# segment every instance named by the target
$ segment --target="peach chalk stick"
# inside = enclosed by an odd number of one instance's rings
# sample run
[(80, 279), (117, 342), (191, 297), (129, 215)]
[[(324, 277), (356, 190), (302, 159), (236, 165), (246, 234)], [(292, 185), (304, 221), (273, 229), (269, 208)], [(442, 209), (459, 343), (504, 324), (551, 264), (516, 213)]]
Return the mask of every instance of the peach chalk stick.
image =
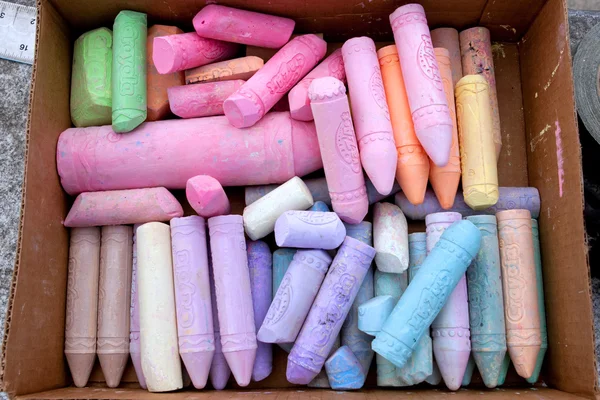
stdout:
[(482, 27), (475, 27), (462, 31), (459, 36), (462, 65), (462, 70), (465, 75), (472, 74), (479, 74), (485, 77), (489, 85), (490, 98), (490, 102), (492, 113), (493, 137), (496, 157), (498, 160), (502, 146), (502, 139), (495, 74), (489, 29)]
[(364, 178), (351, 116), (345, 86), (341, 81), (332, 77), (314, 79), (309, 88), (309, 95), (311, 102), (311, 108), (314, 116), (327, 185), (333, 209), (344, 222), (356, 224), (362, 221), (367, 214), (369, 205)]
[(169, 225), (157, 221), (140, 225), (136, 230), (137, 268), (138, 290), (140, 310), (140, 324), (142, 367), (147, 386), (150, 392), (163, 392), (181, 389), (183, 385), (181, 360), (178, 349), (178, 342), (172, 256), (171, 237)]
[(435, 48), (434, 51), (440, 70), (440, 74), (443, 84), (444, 90), (448, 104), (453, 127), (452, 134), (452, 144), (448, 164), (443, 167), (439, 167), (431, 161), (429, 179), (434, 191), (443, 209), (447, 210), (451, 208), (454, 202), (461, 177), (460, 158), (454, 96), (454, 86), (452, 82), (451, 61), (448, 50), (441, 48)]
[(425, 14), (423, 7), (418, 4), (407, 4), (396, 9), (390, 16), (390, 20), (401, 63), (403, 76), (406, 88), (416, 134), (421, 144), (434, 163), (439, 166), (445, 166), (448, 162), (452, 140), (452, 124), (440, 74), (438, 65), (435, 57)]
[(231, 80), (227, 81), (212, 82), (193, 85), (188, 85), (172, 87), (168, 89), (168, 95), (170, 107), (172, 113), (182, 118), (193, 118), (220, 115), (224, 114), (223, 107), (223, 103), (229, 96), (240, 88), (246, 82), (242, 80)]
[(535, 261), (534, 256), (531, 215), (528, 210), (517, 209), (497, 212), (498, 227), (502, 272), (504, 305), (507, 345), (511, 360), (518, 374), (525, 379), (530, 378), (535, 369), (538, 355), (541, 348), (541, 326), (537, 295)]
[(297, 120), (308, 121), (313, 120), (313, 117), (308, 94), (309, 87), (313, 80), (318, 78), (331, 76), (345, 83), (346, 81), (346, 75), (344, 67), (342, 53), (341, 49), (337, 49), (322, 62), (318, 65), (292, 89), (288, 95), (288, 98), (291, 117)]
[(250, 239), (255, 240), (261, 239), (274, 231), (276, 221), (285, 211), (296, 210), (302, 211), (311, 207), (314, 203), (311, 193), (305, 183), (299, 177), (294, 177), (274, 190), (250, 205), (244, 208), (243, 215), (243, 222), (246, 233)]
[(71, 195), (86, 191), (110, 190), (162, 186), (173, 189), (184, 189), (188, 179), (201, 174), (211, 175), (224, 186), (237, 186), (282, 183), (296, 175), (302, 176), (322, 168), (322, 164), (314, 124), (292, 120), (288, 113), (271, 113), (252, 129), (240, 130), (231, 126), (225, 117), (210, 117), (197, 119), (161, 121), (146, 123), (127, 135), (116, 135), (110, 126), (68, 129), (61, 134), (57, 149), (57, 162), (63, 188)]
[(248, 11), (214, 4), (205, 6), (193, 19), (193, 25), (199, 36), (232, 42), (270, 48), (278, 48), (287, 43), (294, 29), (295, 21), (291, 19), (255, 12)]
[(453, 28), (438, 28), (430, 31), (433, 47), (445, 48), (449, 53), (452, 75), (452, 86), (453, 88), (461, 77), (462, 79), (463, 73), (459, 38), (459, 34), (457, 30)]
[(391, 121), (398, 158), (396, 173), (396, 178), (403, 192), (412, 204), (418, 205), (423, 202), (427, 186), (429, 171), (429, 160), (415, 133), (407, 95), (396, 45), (391, 45), (382, 48), (377, 52)]
[(484, 77), (480, 75), (465, 75), (456, 86), (456, 94), (457, 119), (460, 136), (460, 152), (462, 172), (462, 183), (464, 200), (467, 205), (475, 210), (483, 210), (496, 204), (499, 198), (497, 164), (493, 140), (493, 128), (489, 86)]
[(148, 29), (147, 44), (147, 116), (146, 121), (154, 121), (163, 119), (170, 114), (169, 102), (167, 92), (168, 88), (185, 84), (185, 79), (184, 72), (180, 71), (169, 74), (160, 74), (157, 70), (153, 62), (154, 42), (154, 38), (164, 36), (180, 34), (184, 31), (174, 26), (154, 25)]
[(136, 235), (136, 231), (140, 224), (134, 224), (133, 229), (132, 273), (130, 315), (130, 354), (139, 384), (142, 389), (147, 389), (147, 387), (143, 373), (141, 363), (140, 325), (139, 308), (139, 299), (137, 285), (137, 256)]
[(223, 106), (225, 114), (232, 125), (238, 128), (245, 128), (254, 125), (297, 83), (322, 59), (326, 52), (327, 43), (323, 40), (312, 34), (297, 37), (288, 43), (240, 88), (225, 101)]
[(238, 45), (236, 44), (200, 37), (194, 32), (158, 37), (154, 38), (154, 50), (152, 59), (157, 70), (160, 74), (168, 74), (208, 64), (230, 58), (236, 54), (238, 50)]
[(206, 175), (201, 175), (188, 179), (186, 186), (186, 197), (188, 202), (200, 217), (208, 218), (220, 215), (229, 214), (230, 210), (230, 204), (226, 194), (220, 183), (213, 177)]
[(80, 387), (86, 386), (96, 358), (96, 346), (99, 272), (100, 264), (100, 228), (92, 227), (88, 228), (75, 228), (70, 230), (70, 246), (69, 251), (66, 310), (65, 323), (65, 354), (75, 386)]
[(103, 226), (100, 253), (100, 274), (98, 290), (98, 317), (97, 352), (101, 367), (108, 387), (113, 388), (118, 386), (129, 358), (130, 305), (131, 298), (132, 242), (132, 228), (128, 226)]
[(377, 57), (375, 43), (369, 37), (357, 37), (346, 41), (342, 48), (343, 60), (347, 78), (350, 96), (352, 97), (351, 108), (362, 165), (367, 175), (379, 193), (386, 195), (390, 193), (394, 184), (398, 157), (394, 141), (391, 122), (379, 64)]
[(223, 354), (239, 386), (247, 386), (250, 382), (257, 351), (257, 341), (246, 245), (242, 217), (237, 215), (211, 217), (208, 222), (210, 237), (210, 243), (213, 265), (213, 270), (222, 348)]
[[(278, 49), (262, 47), (247, 45), (245, 55), (248, 56), (256, 56), (262, 59), (266, 62), (272, 58), (276, 53)], [(322, 39), (324, 38), (323, 33), (314, 33), (314, 35)], [(290, 36), (290, 40), (302, 35), (300, 34), (293, 34)], [(331, 47), (332, 46), (328, 45), (328, 52), (332, 51)]]
[(64, 222), (65, 227), (79, 227), (113, 225), (142, 223), (154, 221), (167, 221), (175, 217), (180, 217), (184, 214), (182, 207), (172, 194), (166, 189), (162, 187), (153, 188), (109, 191), (82, 193), (78, 195)]
[(248, 56), (229, 60), (222, 61), (190, 69), (185, 71), (185, 84), (204, 83), (218, 81), (241, 80), (247, 80), (255, 74), (259, 69), (263, 67), (264, 63), (263, 59), (253, 56)]

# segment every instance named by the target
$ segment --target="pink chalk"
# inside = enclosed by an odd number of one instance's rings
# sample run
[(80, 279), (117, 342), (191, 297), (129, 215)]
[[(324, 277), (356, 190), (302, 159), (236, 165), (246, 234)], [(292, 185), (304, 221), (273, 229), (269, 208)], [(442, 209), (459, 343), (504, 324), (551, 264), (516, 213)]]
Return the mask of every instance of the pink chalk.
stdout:
[(294, 29), (295, 23), (292, 19), (237, 9), (220, 5), (211, 4), (206, 6), (193, 18), (193, 24), (197, 34), (203, 37), (261, 47), (278, 48), (287, 43)]
[(231, 126), (225, 117), (220, 116), (183, 120), (170, 120), (144, 123), (126, 135), (115, 133), (110, 126), (68, 129), (60, 135), (57, 150), (57, 163), (62, 185), (66, 192), (72, 195), (85, 191), (91, 191), (163, 186), (174, 189), (185, 189), (187, 180), (195, 176), (204, 174), (212, 176), (224, 186), (239, 186), (283, 183), (295, 176), (302, 176), (322, 168), (322, 163), (314, 124), (290, 119), (289, 113), (269, 113), (260, 123), (249, 129), (240, 130)]
[(378, 192), (385, 195), (390, 193), (394, 184), (398, 157), (391, 126), (390, 117), (375, 45), (372, 39), (365, 37), (357, 37), (346, 41), (342, 48), (344, 65), (348, 81), (349, 92), (352, 99), (351, 107), (362, 164), (363, 168)]
[(431, 159), (437, 166), (442, 167), (448, 163), (452, 141), (452, 123), (439, 69), (435, 56), (424, 10), (420, 4), (407, 4), (396, 9), (389, 17), (398, 51), (416, 134), (421, 144)]
[(220, 215), (229, 214), (230, 210), (230, 204), (224, 189), (218, 181), (212, 177), (207, 175), (200, 175), (189, 179), (186, 185), (186, 197), (191, 207), (195, 210), (198, 215), (207, 218)]
[(311, 107), (314, 117), (328, 189), (333, 209), (343, 221), (353, 224), (361, 222), (367, 214), (369, 205), (364, 178), (346, 92), (344, 84), (338, 79), (331, 77), (314, 79), (309, 88), (309, 94), (311, 101)]
[(174, 86), (167, 89), (170, 107), (172, 113), (182, 118), (189, 118), (204, 117), (224, 114), (223, 107), (223, 101), (243, 85), (246, 82), (242, 80), (232, 80), (179, 86)]
[(205, 220), (197, 216), (182, 217), (170, 220), (176, 309), (178, 334), (179, 352), (195, 388), (200, 389), (204, 388), (208, 378), (215, 349), (208, 262)]
[(231, 374), (231, 372), (226, 360), (222, 351), (221, 338), (216, 298), (214, 280), (214, 275), (210, 253), (208, 254), (209, 267), (209, 275), (211, 290), (210, 288), (212, 308), (213, 324), (215, 343), (215, 350), (210, 371), (210, 378), (213, 388), (217, 390), (223, 390), (226, 386)]
[(131, 224), (162, 221), (168, 221), (172, 218), (183, 216), (183, 210), (180, 204), (170, 192), (162, 186), (152, 188), (82, 193), (78, 195), (64, 222), (65, 227), (83, 227)]
[(201, 37), (192, 32), (165, 36), (155, 37), (153, 44), (153, 52), (152, 56), (155, 67), (160, 74), (167, 74), (192, 68), (231, 58), (236, 54), (239, 46), (233, 43), (229, 43)]
[(308, 94), (309, 87), (314, 79), (328, 76), (336, 78), (345, 83), (346, 77), (341, 49), (337, 49), (299, 82), (288, 94), (289, 108), (291, 113), (291, 117), (297, 120), (308, 121), (314, 120), (310, 104), (310, 100)]
[(137, 282), (137, 258), (136, 235), (136, 230), (139, 224), (134, 224), (133, 229), (132, 266), (131, 304), (130, 305), (130, 354), (136, 375), (141, 388), (147, 389), (147, 387), (143, 373), (141, 363), (140, 325), (139, 304)]
[(228, 215), (213, 217), (208, 220), (216, 297), (220, 328), (222, 351), (239, 386), (247, 386), (250, 382), (257, 350), (257, 345), (254, 314), (242, 215)]
[(327, 46), (326, 42), (315, 35), (311, 34), (296, 37), (282, 48), (237, 91), (226, 100), (223, 105), (225, 114), (232, 125), (239, 128), (249, 127), (255, 124), (297, 83), (318, 63), (325, 54)]

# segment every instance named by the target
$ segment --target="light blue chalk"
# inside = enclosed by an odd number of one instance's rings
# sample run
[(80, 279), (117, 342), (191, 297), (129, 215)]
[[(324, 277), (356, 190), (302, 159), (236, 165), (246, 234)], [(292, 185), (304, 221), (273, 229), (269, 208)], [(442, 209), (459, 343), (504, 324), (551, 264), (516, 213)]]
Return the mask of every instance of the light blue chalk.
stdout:
[(313, 206), (308, 209), (308, 211), (327, 212), (331, 211), (330, 210), (327, 205), (327, 204), (321, 201), (317, 201), (315, 202), (314, 202)]
[(471, 355), (468, 362), (463, 378), (461, 385), (462, 386), (464, 387), (470, 385), (474, 371), (476, 367), (476, 365), (472, 355)]
[[(396, 368), (396, 375), (402, 380), (413, 385), (419, 384), (427, 379), (433, 372), (433, 358), (432, 341), (428, 328), (417, 344), (408, 362), (401, 368)], [(426, 233), (415, 233), (409, 235), (409, 264), (408, 275), (409, 281), (413, 279), (426, 257)]]
[(372, 343), (372, 349), (398, 367), (404, 366), (410, 357), (419, 340), (428, 329), (465, 272), (468, 266), (479, 250), (481, 243), (481, 233), (470, 221), (458, 221), (444, 231), (440, 239), (424, 261), (419, 271), (409, 285), (382, 328)]
[(360, 305), (358, 309), (358, 329), (372, 336), (376, 336), (381, 329), (384, 323), (391, 313), (395, 305), (393, 297), (388, 295), (383, 296), (377, 296)]
[(532, 384), (537, 382), (543, 363), (543, 362), (548, 345), (548, 341), (546, 317), (544, 295), (543, 278), (541, 257), (539, 233), (538, 223), (536, 219), (532, 219), (532, 228), (533, 242), (534, 256), (536, 275), (536, 283), (538, 295), (538, 305), (540, 317), (541, 343), (541, 347), (537, 358), (535, 367), (531, 377), (526, 380)]
[[(273, 252), (273, 269), (272, 273), (273, 281), (273, 289), (272, 296), (274, 297), (297, 250), (289, 248), (279, 248)], [(285, 351), (289, 353), (293, 347), (293, 343), (280, 343), (278, 345)]]
[(442, 381), (442, 378), (441, 373), (437, 364), (434, 359), (433, 364), (433, 370), (432, 374), (425, 379), (425, 383), (426, 382), (431, 385), (435, 386), (439, 385)]
[[(395, 305), (408, 285), (408, 276), (407, 272), (400, 274), (383, 272), (376, 269), (374, 277), (375, 281), (375, 296), (383, 296), (387, 295), (392, 296), (394, 300)], [(380, 355), (376, 355), (377, 375), (377, 386), (407, 386), (409, 385), (396, 375), (396, 367), (390, 362)]]
[[(319, 373), (307, 386), (313, 388), (330, 388), (330, 384), (325, 368), (323, 368)], [(328, 358), (334, 354), (340, 347), (340, 336), (338, 335), (335, 340), (332, 349), (329, 354)]]
[(492, 215), (478, 215), (465, 218), (474, 224), (482, 234), (480, 251), (467, 270), (467, 281), (469, 305), (469, 317), (471, 336), (472, 359), (477, 366), (485, 385), (489, 388), (497, 387), (503, 360), (507, 351), (503, 293), (497, 224), (496, 217)]
[[(363, 332), (358, 329), (358, 309), (359, 305), (369, 300), (374, 296), (373, 274), (374, 267), (370, 267), (359, 290), (356, 298), (341, 329), (341, 344), (350, 348), (359, 361), (366, 374), (369, 371), (374, 355), (371, 345), (373, 337)], [(372, 223), (364, 221), (358, 224), (352, 225), (344, 223), (346, 230), (346, 235), (372, 246)]]
[(361, 364), (352, 351), (348, 346), (341, 346), (334, 354), (329, 357), (325, 363), (325, 368), (331, 388), (337, 390), (350, 390), (362, 388), (366, 379), (366, 375), (362, 368)]
[(507, 352), (503, 361), (501, 369), (498, 380), (498, 386), (500, 386), (504, 384), (511, 362), (509, 353)]

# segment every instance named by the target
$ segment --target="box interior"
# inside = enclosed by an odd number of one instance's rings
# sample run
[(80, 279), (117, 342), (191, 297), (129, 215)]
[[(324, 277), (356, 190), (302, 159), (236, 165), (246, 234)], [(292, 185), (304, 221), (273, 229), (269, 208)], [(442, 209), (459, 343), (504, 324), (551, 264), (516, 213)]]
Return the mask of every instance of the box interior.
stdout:
[[(597, 392), (593, 326), (587, 246), (583, 216), (583, 194), (580, 146), (574, 104), (572, 74), (565, 0), (510, 1), (460, 0), (449, 2), (419, 1), (425, 7), (431, 28), (450, 26), (459, 29), (481, 25), (491, 30), (502, 130), (503, 148), (499, 163), (499, 181), (502, 186), (535, 186), (541, 194), (542, 210), (539, 217), (549, 344), (541, 379), (548, 385), (531, 389), (519, 378), (517, 386), (493, 390), (463, 389), (454, 395), (460, 398), (483, 394), (497, 398), (514, 398), (515, 393), (528, 398), (569, 399), (576, 396), (595, 397)], [(59, 134), (70, 126), (69, 103), (72, 45), (79, 33), (102, 26), (111, 28), (113, 19), (121, 9), (130, 9), (148, 13), (149, 23), (175, 24), (187, 31), (191, 30), (191, 18), (205, 5), (205, 1), (114, 0), (101, 2), (89, 0), (38, 0), (38, 33), (27, 137), (26, 162), (19, 245), (5, 330), (1, 374), (4, 391), (26, 398), (127, 398), (148, 396), (147, 392), (137, 389), (135, 374), (129, 364), (123, 379), (125, 388), (111, 389), (96, 386), (104, 380), (97, 364), (91, 378), (92, 388), (73, 388), (63, 352), (68, 245), (68, 231), (61, 225), (72, 201), (62, 190), (56, 170), (55, 149)], [(354, 36), (367, 35), (378, 41), (393, 41), (388, 15), (405, 1), (365, 0), (361, 2), (304, 0), (298, 2), (257, 0), (249, 4), (240, 0), (227, 0), (218, 3), (295, 18), (297, 33), (322, 32), (329, 43), (340, 42)], [(285, 353), (276, 351), (273, 374), (267, 379), (236, 392), (183, 392), (160, 395), (171, 398), (205, 397), (236, 398), (244, 394), (244, 398), (333, 397), (336, 392), (293, 387), (285, 381)], [(439, 398), (450, 394), (443, 390), (376, 390), (372, 375), (365, 391), (346, 395), (358, 398)], [(243, 189), (230, 187), (234, 213), (241, 213), (243, 206)], [(413, 224), (411, 230), (422, 229), (422, 224)]]

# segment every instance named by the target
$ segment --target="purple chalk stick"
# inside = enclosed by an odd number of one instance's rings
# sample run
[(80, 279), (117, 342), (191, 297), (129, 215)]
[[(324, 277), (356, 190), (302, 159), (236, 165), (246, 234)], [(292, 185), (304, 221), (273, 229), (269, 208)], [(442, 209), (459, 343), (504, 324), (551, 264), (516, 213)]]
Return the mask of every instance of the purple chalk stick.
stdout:
[(220, 329), (218, 317), (217, 304), (215, 290), (214, 279), (212, 267), (212, 261), (209, 252), (209, 267), (210, 289), (212, 306), (213, 324), (215, 343), (215, 351), (210, 370), (210, 378), (213, 388), (217, 390), (223, 390), (226, 386), (231, 374), (231, 371), (222, 351)]
[(269, 343), (293, 343), (296, 339), (308, 314), (331, 262), (331, 257), (323, 250), (298, 250), (288, 268), (284, 276), (257, 336), (258, 340)]
[[(272, 256), (268, 245), (262, 241), (249, 241), (247, 245), (248, 265), (249, 269), (254, 315), (255, 327), (258, 330), (262, 324), (271, 303), (272, 293)], [(273, 362), (272, 344), (258, 341), (258, 346), (251, 380), (260, 381), (271, 375)]]
[(286, 376), (289, 382), (297, 384), (308, 384), (321, 370), (357, 294), (364, 278), (376, 253), (374, 248), (360, 241), (350, 237), (346, 237), (336, 256), (313, 304), (300, 333), (288, 358)]
[(284, 247), (331, 250), (340, 246), (346, 235), (346, 230), (341, 220), (335, 212), (295, 211), (286, 211), (277, 220), (275, 226), (275, 237), (278, 247)]

